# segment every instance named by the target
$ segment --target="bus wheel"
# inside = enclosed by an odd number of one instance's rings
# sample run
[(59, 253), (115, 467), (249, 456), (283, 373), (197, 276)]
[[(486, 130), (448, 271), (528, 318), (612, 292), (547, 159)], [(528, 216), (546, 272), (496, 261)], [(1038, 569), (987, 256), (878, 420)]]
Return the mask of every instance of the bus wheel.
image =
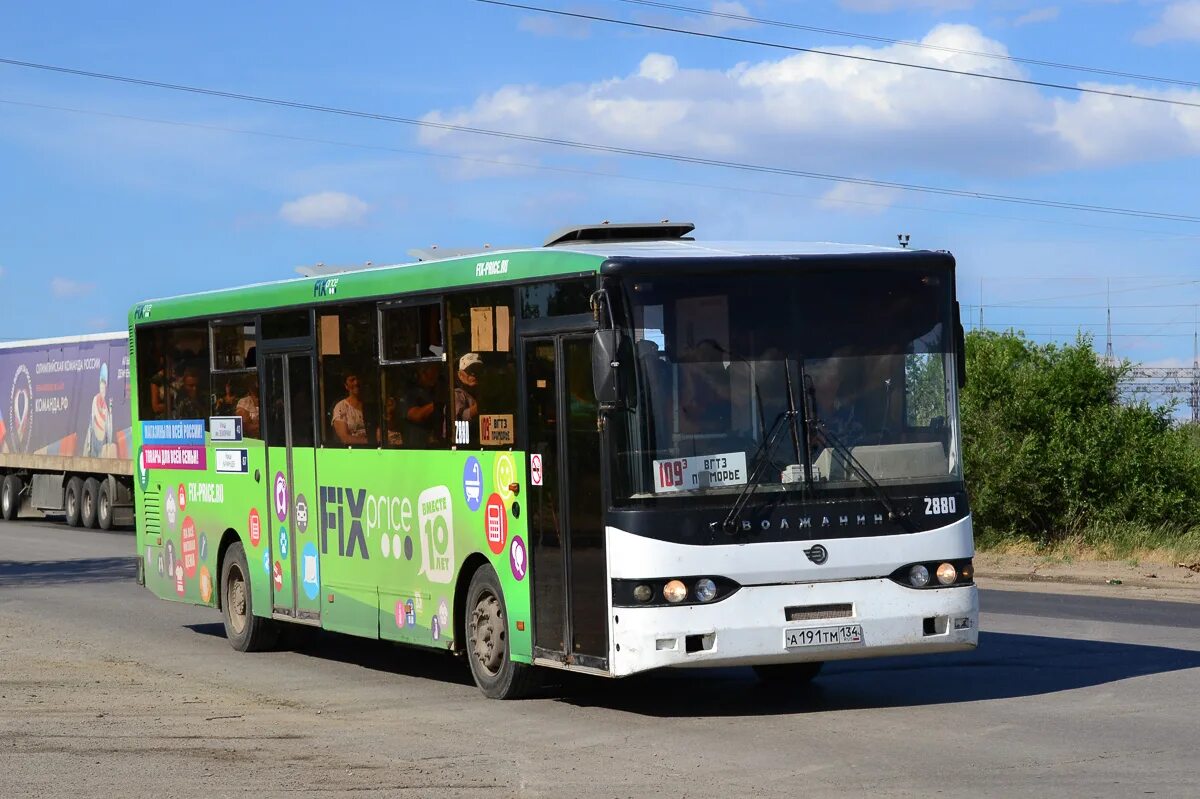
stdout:
[(7, 475), (0, 484), (0, 518), (11, 521), (16, 520), (21, 502), (20, 497), (23, 487), (21, 478), (16, 475)]
[(99, 483), (99, 488), (96, 505), (96, 520), (98, 528), (105, 531), (110, 531), (113, 527), (112, 503), (110, 492), (109, 482), (107, 479)]
[(66, 523), (72, 527), (79, 527), (81, 519), (81, 501), (83, 490), (83, 481), (77, 477), (71, 477), (67, 483), (64, 494), (64, 510)]
[(225, 630), (228, 640), (235, 650), (245, 652), (269, 650), (274, 646), (279, 636), (278, 622), (254, 615), (248, 568), (243, 546), (240, 542), (234, 542), (226, 552), (221, 571), (220, 587)]
[(759, 665), (753, 667), (758, 678), (764, 682), (781, 686), (786, 685), (801, 686), (810, 683), (821, 672), (824, 662), (803, 662), (801, 663), (794, 663)]
[(97, 502), (99, 490), (99, 483), (95, 478), (89, 477), (83, 482), (83, 487), (80, 516), (80, 521), (83, 527), (90, 529), (96, 527), (97, 515)]
[(477, 685), (487, 697), (495, 699), (515, 699), (526, 695), (536, 687), (536, 674), (533, 666), (515, 662), (511, 659), (508, 641), (508, 621), (502, 590), (495, 572), (489, 565), (484, 565), (475, 572), (469, 585), (465, 606), (467, 639), (466, 651), (472, 674)]

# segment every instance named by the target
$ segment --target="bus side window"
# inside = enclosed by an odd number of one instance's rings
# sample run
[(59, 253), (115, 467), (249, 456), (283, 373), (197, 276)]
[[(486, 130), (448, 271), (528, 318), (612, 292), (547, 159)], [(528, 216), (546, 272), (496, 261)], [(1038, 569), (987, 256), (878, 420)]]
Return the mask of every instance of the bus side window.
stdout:
[(204, 420), (206, 425), (211, 404), (210, 389), (208, 330), (206, 324), (189, 323), (138, 332), (139, 417), (143, 419), (177, 419)]
[(318, 312), (318, 345), (320, 356), (320, 434), (322, 445), (332, 447), (378, 447), (381, 431), (379, 363), (376, 351), (376, 316), (374, 303), (358, 303), (353, 305), (322, 307)]
[(421, 449), (445, 449), (448, 442), (447, 408), (450, 402), (443, 336), (443, 304), (438, 300), (420, 299), (382, 305), (380, 310), (383, 398), (383, 445), (392, 448)]
[(490, 447), (510, 449), (515, 446), (518, 399), (514, 334), (513, 291), (510, 287), (452, 295), (447, 302), (447, 333), (450, 343), (449, 359), (452, 389), (449, 428), (451, 442), (454, 446), (467, 448)]

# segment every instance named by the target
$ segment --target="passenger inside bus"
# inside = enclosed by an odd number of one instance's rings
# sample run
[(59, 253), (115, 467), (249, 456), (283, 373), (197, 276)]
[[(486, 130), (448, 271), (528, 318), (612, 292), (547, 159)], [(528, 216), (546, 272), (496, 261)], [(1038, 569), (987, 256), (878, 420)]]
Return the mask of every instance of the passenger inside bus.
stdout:
[(361, 387), (358, 375), (353, 372), (346, 372), (343, 378), (343, 385), (347, 395), (335, 404), (332, 413), (332, 428), (338, 440), (345, 445), (364, 445), (368, 443), (367, 438), (363, 402), (361, 398)]

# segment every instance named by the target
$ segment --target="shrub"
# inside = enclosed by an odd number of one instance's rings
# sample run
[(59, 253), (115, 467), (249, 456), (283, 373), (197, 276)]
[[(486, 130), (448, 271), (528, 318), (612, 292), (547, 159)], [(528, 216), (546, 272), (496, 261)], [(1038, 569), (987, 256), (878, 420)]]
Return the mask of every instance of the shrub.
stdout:
[(961, 395), (965, 471), (976, 523), (987, 538), (998, 534), (1027, 536), (1046, 544), (1087, 530), (1131, 524), (1187, 530), (1200, 524), (1200, 452), (1195, 431), (1172, 424), (1171, 407), (1153, 407), (1143, 402), (1125, 405), (1119, 401), (1119, 382), (1129, 369), (1129, 364), (1108, 365), (1095, 355), (1090, 337), (1080, 336), (1072, 345), (1036, 344), (1019, 333), (973, 332), (967, 337), (967, 385)]

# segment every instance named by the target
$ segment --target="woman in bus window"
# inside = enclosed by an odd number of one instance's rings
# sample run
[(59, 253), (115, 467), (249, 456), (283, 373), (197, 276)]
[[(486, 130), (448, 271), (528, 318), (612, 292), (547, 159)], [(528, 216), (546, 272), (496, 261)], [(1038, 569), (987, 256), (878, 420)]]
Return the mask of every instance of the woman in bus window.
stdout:
[(337, 439), (344, 445), (367, 445), (367, 441), (365, 420), (363, 410), (363, 402), (360, 395), (361, 391), (359, 378), (354, 372), (347, 372), (344, 378), (345, 397), (335, 404), (332, 414), (332, 426)]
[(243, 424), (243, 435), (248, 438), (260, 438), (260, 412), (258, 375), (252, 375), (247, 378), (246, 387), (247, 393), (236, 402), (236, 414), (242, 418)]

